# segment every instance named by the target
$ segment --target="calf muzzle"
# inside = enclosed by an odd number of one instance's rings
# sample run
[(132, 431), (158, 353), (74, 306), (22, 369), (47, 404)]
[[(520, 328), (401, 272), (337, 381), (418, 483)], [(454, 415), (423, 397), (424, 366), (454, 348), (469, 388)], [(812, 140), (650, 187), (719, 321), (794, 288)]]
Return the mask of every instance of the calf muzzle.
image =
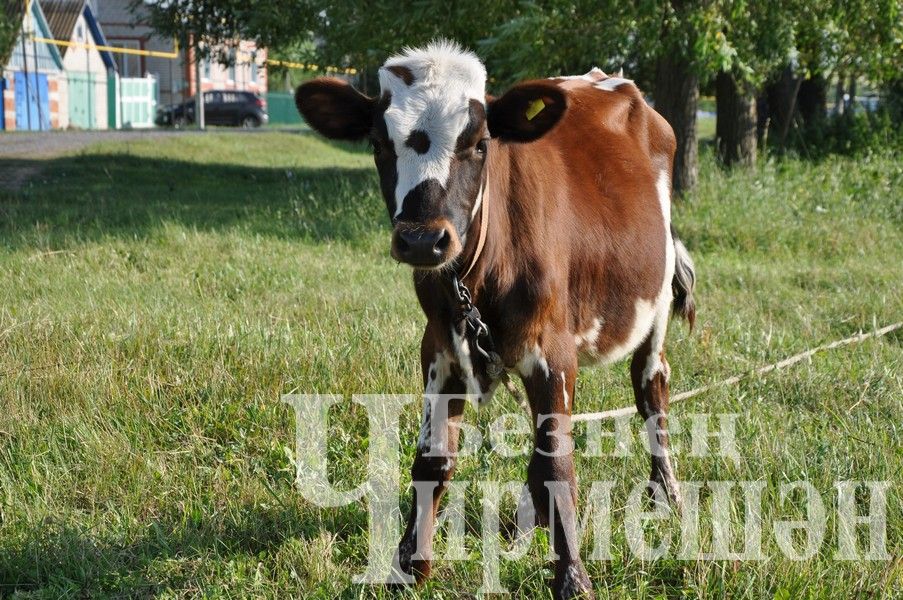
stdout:
[(429, 269), (439, 268), (455, 257), (461, 251), (461, 243), (453, 226), (445, 220), (426, 225), (413, 223), (401, 223), (397, 224), (393, 233), (391, 251), (393, 257), (400, 262), (411, 265), (416, 268)]

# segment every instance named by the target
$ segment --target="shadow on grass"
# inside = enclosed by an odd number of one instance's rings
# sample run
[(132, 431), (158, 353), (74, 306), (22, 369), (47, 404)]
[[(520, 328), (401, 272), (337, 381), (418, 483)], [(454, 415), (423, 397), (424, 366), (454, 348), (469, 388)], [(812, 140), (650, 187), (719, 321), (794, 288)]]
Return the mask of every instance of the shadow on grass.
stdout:
[(197, 231), (236, 231), (248, 234), (294, 239), (354, 241), (370, 233), (389, 228), (375, 173), (371, 168), (273, 168), (227, 164), (201, 164), (187, 161), (143, 158), (119, 153), (64, 157), (46, 161), (4, 159), (2, 169), (8, 179), (26, 174), (33, 179), (17, 192), (0, 191), (0, 245), (10, 248), (63, 249), (74, 245), (114, 237), (130, 239), (148, 237), (164, 224), (172, 223)]
[[(304, 545), (325, 531), (332, 532), (340, 538), (356, 535), (367, 529), (367, 514), (363, 507), (354, 506), (315, 513), (292, 505), (267, 507), (253, 505), (241, 510), (236, 522), (211, 524), (187, 516), (177, 521), (154, 520), (146, 523), (143, 531), (127, 541), (107, 540), (86, 529), (50, 523), (41, 529), (31, 530), (26, 538), (0, 538), (0, 597), (8, 597), (16, 593), (36, 593), (41, 597), (152, 597), (168, 590), (198, 589), (217, 579), (215, 569), (231, 569), (243, 560), (256, 564), (261, 560), (271, 565), (289, 563), (301, 573), (308, 567), (290, 551), (277, 558), (286, 543), (297, 541)], [(316, 585), (317, 581), (307, 581), (306, 585)]]

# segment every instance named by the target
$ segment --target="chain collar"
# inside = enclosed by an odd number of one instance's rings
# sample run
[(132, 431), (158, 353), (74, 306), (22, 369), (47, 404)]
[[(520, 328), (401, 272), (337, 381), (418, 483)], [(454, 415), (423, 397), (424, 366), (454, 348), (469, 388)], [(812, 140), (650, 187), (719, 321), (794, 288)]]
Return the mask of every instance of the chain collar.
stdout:
[(489, 328), (482, 320), (480, 312), (473, 304), (470, 291), (455, 273), (451, 279), (452, 287), (456, 302), (454, 320), (454, 325), (456, 329), (460, 330), (469, 343), (486, 362), (486, 373), (493, 381), (501, 378), (505, 370), (500, 356), (495, 350), (495, 346)]

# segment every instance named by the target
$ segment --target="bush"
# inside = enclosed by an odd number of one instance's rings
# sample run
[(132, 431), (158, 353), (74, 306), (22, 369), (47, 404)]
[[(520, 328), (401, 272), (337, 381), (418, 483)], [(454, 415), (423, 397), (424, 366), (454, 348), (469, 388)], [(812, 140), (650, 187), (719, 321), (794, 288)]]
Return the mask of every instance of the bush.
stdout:
[(821, 158), (833, 154), (852, 156), (862, 156), (877, 152), (885, 152), (891, 149), (903, 149), (903, 131), (899, 128), (900, 119), (894, 117), (891, 105), (885, 104), (876, 112), (858, 112), (850, 111), (841, 115), (828, 115), (823, 118), (805, 123), (789, 136), (785, 148), (779, 148), (778, 152), (788, 152), (811, 158)]

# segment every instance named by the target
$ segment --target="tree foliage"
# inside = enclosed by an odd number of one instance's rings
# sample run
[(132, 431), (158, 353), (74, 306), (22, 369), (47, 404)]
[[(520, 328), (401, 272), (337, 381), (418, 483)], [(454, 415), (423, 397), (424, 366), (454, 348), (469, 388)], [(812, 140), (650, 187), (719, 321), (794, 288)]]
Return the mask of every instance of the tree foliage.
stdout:
[(903, 68), (903, 8), (898, 0), (829, 0), (815, 4), (801, 0), (637, 0), (633, 2), (586, 0), (502, 0), (488, 3), (482, 0), (345, 0), (168, 0), (164, 2), (132, 1), (133, 10), (143, 13), (163, 36), (197, 36), (210, 47), (242, 38), (253, 39), (280, 55), (298, 54), (337, 66), (373, 67), (404, 46), (421, 44), (437, 37), (452, 38), (477, 51), (485, 59), (498, 82), (584, 71), (594, 65), (610, 71), (622, 68), (632, 77), (650, 82), (656, 61), (665, 53), (686, 63), (705, 83), (724, 70), (757, 87), (787, 62), (794, 62), (803, 74), (853, 70), (876, 80), (890, 79)]
[(903, 65), (903, 5), (897, 0), (829, 0), (819, 4), (820, 10), (813, 10), (805, 4), (799, 4), (794, 18), (795, 34), (795, 48), (798, 53), (798, 63), (803, 75), (843, 73), (854, 73), (879, 83), (898, 77)]
[(152, 28), (164, 37), (173, 37), (185, 41), (190, 39), (201, 42), (199, 53), (204, 56), (211, 55), (223, 62), (231, 60), (230, 47), (240, 39), (253, 39), (262, 47), (287, 48), (302, 41), (311, 39), (316, 19), (316, 5), (314, 1), (304, 0), (170, 0), (155, 2), (144, 0), (131, 0), (131, 10), (136, 16), (149, 23)]
[(2, 0), (0, 3), (0, 65), (5, 65), (9, 58), (14, 48), (13, 48), (18, 38), (24, 15), (25, 9), (24, 3), (20, 0)]
[[(164, 35), (204, 41), (201, 53), (214, 53), (239, 39), (254, 39), (275, 57), (359, 69), (364, 90), (374, 85), (376, 68), (393, 52), (440, 37), (451, 38), (476, 51), (488, 65), (490, 91), (497, 92), (518, 79), (583, 73), (595, 65), (610, 73), (620, 70), (654, 96), (657, 107), (675, 127), (679, 148), (677, 164), (686, 170), (685, 183), (692, 185), (695, 166), (695, 113), (699, 88), (711, 85), (717, 78), (737, 100), (732, 105), (746, 107), (744, 128), (722, 127), (722, 131), (750, 131), (749, 121), (755, 114), (755, 97), (767, 83), (789, 76), (796, 82), (805, 77), (823, 86), (828, 76), (852, 74), (879, 83), (893, 81), (903, 69), (903, 6), (899, 0), (825, 0), (816, 4), (803, 0), (565, 0), (351, 0), (132, 0), (134, 9), (147, 15), (154, 28)], [(791, 116), (784, 115), (784, 135)], [(217, 57), (228, 62), (228, 51)], [(790, 90), (795, 100), (799, 85)]]

